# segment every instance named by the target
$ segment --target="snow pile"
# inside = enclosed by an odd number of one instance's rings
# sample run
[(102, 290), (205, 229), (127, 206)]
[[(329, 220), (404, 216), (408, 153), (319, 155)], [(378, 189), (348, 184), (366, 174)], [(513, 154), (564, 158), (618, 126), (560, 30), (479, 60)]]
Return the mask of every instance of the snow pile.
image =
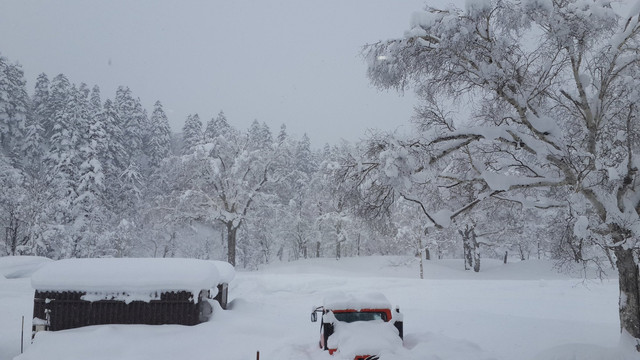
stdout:
[(344, 310), (348, 309), (352, 310), (373, 309), (391, 309), (391, 305), (385, 296), (381, 293), (376, 292), (366, 293), (356, 293), (332, 292), (323, 299), (323, 305), (326, 309), (339, 310)]
[(358, 321), (350, 323), (340, 322), (335, 324), (334, 328), (335, 332), (328, 338), (327, 346), (331, 349), (338, 349), (337, 353), (346, 358), (353, 358), (358, 355), (377, 355), (383, 352), (393, 352), (398, 349), (402, 348), (402, 341), (398, 335), (398, 331), (392, 323), (379, 320), (375, 321)]
[(229, 263), (224, 261), (210, 260), (217, 268), (218, 272), (220, 276), (220, 283), (230, 283), (235, 277), (235, 270), (233, 266)]
[[(404, 343), (405, 351), (395, 353), (395, 357), (389, 356), (381, 356), (381, 360), (392, 360), (396, 359), (413, 360), (498, 360), (494, 355), (484, 350), (478, 345), (472, 342), (452, 338), (438, 334), (431, 333), (407, 334)], [(528, 359), (528, 356), (520, 356), (512, 359)]]
[(99, 259), (66, 259), (49, 263), (32, 275), (31, 283), (33, 288), (42, 291), (80, 291), (87, 292), (86, 300), (102, 300), (110, 297), (119, 300), (131, 301), (136, 300), (148, 301), (154, 298), (156, 292), (177, 291), (190, 291), (196, 301), (201, 290), (215, 288), (219, 282), (220, 276), (216, 264), (210, 261), (191, 259), (163, 258), (101, 258)]
[(588, 344), (566, 344), (546, 350), (536, 355), (532, 360), (605, 360), (640, 360), (640, 354), (631, 346), (626, 346), (622, 344), (614, 348), (604, 347)]
[(31, 276), (33, 273), (46, 263), (52, 261), (49, 259), (44, 257), (34, 256), (7, 256), (5, 257), (0, 257), (0, 274), (9, 279), (16, 278), (22, 278)]
[[(27, 279), (0, 279), (0, 359), (29, 360), (33, 359), (96, 360), (160, 360), (202, 358), (241, 360), (255, 359), (258, 350), (262, 359), (295, 360), (348, 360), (343, 354), (330, 355), (318, 347), (321, 324), (309, 322), (309, 308), (331, 292), (364, 293), (383, 289), (393, 304), (401, 304), (404, 317), (404, 345), (398, 349), (381, 351), (381, 360), (569, 360), (632, 360), (640, 358), (633, 351), (633, 345), (620, 343), (618, 312), (618, 280), (588, 281), (555, 272), (550, 262), (531, 260), (506, 264), (485, 259), (480, 273), (464, 271), (462, 259), (424, 261), (425, 280), (418, 279), (418, 261), (412, 257), (373, 256), (368, 257), (333, 259), (313, 259), (271, 264), (256, 272), (238, 272), (230, 288), (230, 310), (221, 310), (215, 301), (211, 321), (194, 326), (105, 325), (38, 334), (32, 344), (25, 337), (25, 354), (20, 356), (20, 324), (22, 315), (29, 319), (33, 313), (33, 292)], [(29, 323), (24, 327), (28, 335)]]

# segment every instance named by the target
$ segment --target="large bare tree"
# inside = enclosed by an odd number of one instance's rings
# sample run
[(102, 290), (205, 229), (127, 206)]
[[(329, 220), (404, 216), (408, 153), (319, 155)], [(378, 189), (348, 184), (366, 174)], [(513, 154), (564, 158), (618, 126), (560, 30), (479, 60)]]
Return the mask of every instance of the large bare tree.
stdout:
[[(532, 202), (517, 193), (525, 190), (537, 195), (534, 206), (553, 203), (543, 197), (553, 193), (552, 188), (566, 188), (566, 202), (579, 214), (573, 228), (576, 236), (593, 238), (604, 249), (614, 253), (619, 275), (621, 329), (640, 341), (640, 283), (639, 275), (640, 223), (640, 181), (638, 177), (640, 125), (637, 106), (640, 99), (639, 6), (623, 16), (608, 2), (584, 0), (499, 0), (467, 2), (466, 9), (449, 8), (445, 10), (430, 8), (413, 16), (412, 26), (401, 39), (376, 43), (366, 47), (365, 54), (369, 65), (368, 74), (373, 84), (384, 89), (404, 90), (413, 86), (425, 100), (425, 106), (419, 109), (421, 135), (380, 146), (379, 160), (358, 165), (362, 173), (400, 163), (400, 173), (386, 170), (386, 175), (414, 177), (423, 174), (459, 183), (475, 183), (486, 186), (466, 208), (488, 197), (499, 197), (508, 201)], [(442, 110), (443, 101), (469, 101), (471, 116), (448, 116)], [(434, 224), (441, 225), (463, 209), (444, 212), (422, 206), (423, 211)], [(468, 160), (468, 166), (443, 166), (453, 158)]]

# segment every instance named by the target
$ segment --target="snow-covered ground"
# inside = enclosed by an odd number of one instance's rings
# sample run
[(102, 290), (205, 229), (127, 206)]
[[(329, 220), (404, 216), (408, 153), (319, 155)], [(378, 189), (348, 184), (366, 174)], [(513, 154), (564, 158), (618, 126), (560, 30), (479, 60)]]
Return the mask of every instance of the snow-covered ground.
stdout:
[(56, 332), (40, 333), (32, 344), (26, 341), (24, 354), (20, 356), (20, 319), (23, 314), (28, 324), (31, 317), (33, 292), (28, 278), (0, 279), (0, 359), (83, 359), (157, 360), (182, 358), (199, 359), (252, 360), (259, 350), (261, 360), (340, 359), (318, 349), (319, 324), (310, 322), (311, 306), (320, 304), (325, 294), (337, 291), (381, 292), (404, 313), (405, 347), (383, 355), (381, 359), (459, 360), (488, 359), (526, 359), (545, 360), (568, 359), (593, 360), (640, 359), (620, 340), (617, 309), (618, 293), (617, 280), (586, 280), (555, 272), (548, 262), (531, 260), (504, 265), (490, 260), (484, 260), (482, 273), (477, 274), (463, 271), (460, 259), (425, 262), (425, 280), (419, 280), (417, 259), (402, 257), (362, 257), (340, 259), (317, 259), (268, 265), (256, 272), (239, 272), (230, 286), (231, 309), (226, 311), (216, 308), (210, 322), (191, 327), (180, 326), (106, 325)]

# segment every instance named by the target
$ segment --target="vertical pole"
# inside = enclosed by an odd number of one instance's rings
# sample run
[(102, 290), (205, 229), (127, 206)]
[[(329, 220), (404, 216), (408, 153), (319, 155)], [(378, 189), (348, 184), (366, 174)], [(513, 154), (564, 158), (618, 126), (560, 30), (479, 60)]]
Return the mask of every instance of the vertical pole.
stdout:
[(256, 360), (259, 360), (260, 358), (260, 353), (261, 352), (257, 351)]
[(420, 279), (424, 279), (423, 260), (423, 254), (424, 250), (422, 247), (421, 235), (420, 237), (420, 234), (417, 238), (418, 255), (420, 260), (419, 265), (419, 273)]
[(21, 354), (23, 353), (24, 335), (24, 314), (22, 317), (21, 338)]

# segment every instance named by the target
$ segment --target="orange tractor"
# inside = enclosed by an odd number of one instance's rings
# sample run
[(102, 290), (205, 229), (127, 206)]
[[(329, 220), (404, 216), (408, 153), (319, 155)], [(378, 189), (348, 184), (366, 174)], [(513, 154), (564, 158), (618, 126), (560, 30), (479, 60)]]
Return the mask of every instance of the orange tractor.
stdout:
[(311, 316), (311, 322), (317, 322), (319, 312), (321, 316), (320, 338), (319, 345), (321, 349), (328, 350), (330, 354), (339, 353), (349, 357), (353, 356), (355, 360), (376, 360), (381, 352), (389, 351), (402, 346), (403, 332), (403, 319), (398, 307), (393, 310), (389, 302), (383, 294), (373, 293), (358, 295), (338, 293), (325, 298), (322, 306), (314, 307)]

